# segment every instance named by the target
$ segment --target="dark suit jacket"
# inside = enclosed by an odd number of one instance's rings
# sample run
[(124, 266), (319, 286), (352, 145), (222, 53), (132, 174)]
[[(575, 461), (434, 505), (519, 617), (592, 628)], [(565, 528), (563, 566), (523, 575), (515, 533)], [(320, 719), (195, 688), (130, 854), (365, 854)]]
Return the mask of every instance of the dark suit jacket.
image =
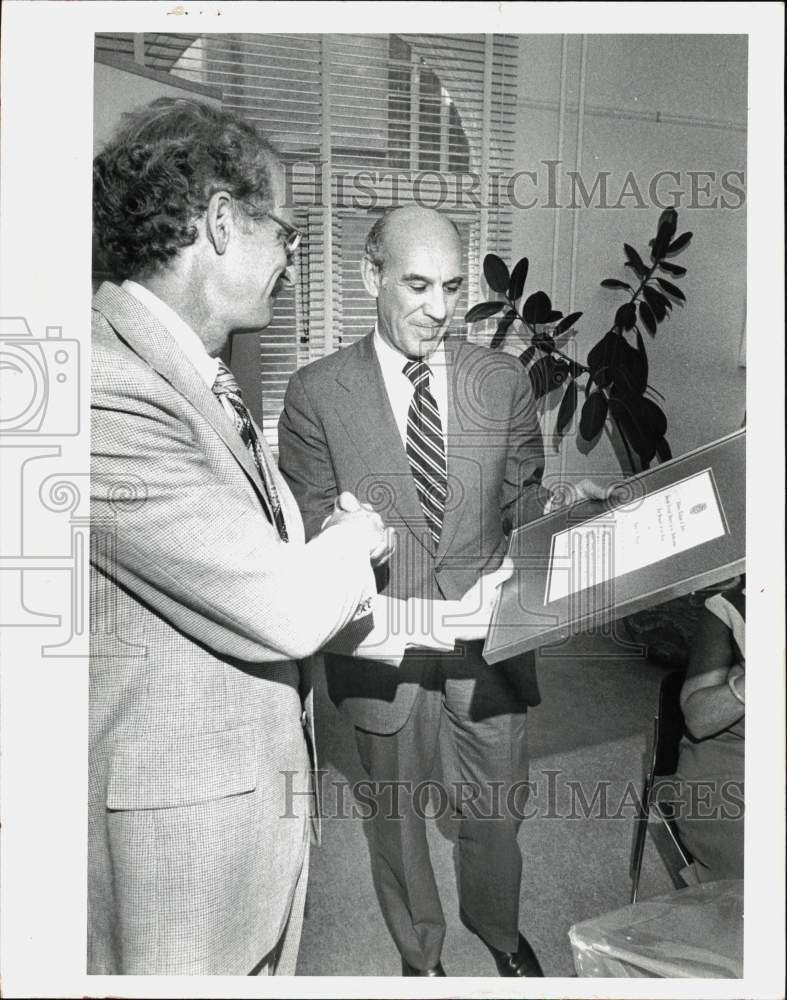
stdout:
[[(397, 549), (378, 581), (380, 591), (394, 598), (459, 599), (481, 573), (496, 568), (505, 553), (509, 528), (541, 515), (540, 482), (544, 464), (542, 440), (530, 384), (519, 361), (502, 353), (449, 338), (446, 342), (448, 365), (447, 460), (449, 495), (438, 550), (433, 552), (404, 447), (397, 429), (373, 343), (372, 333), (357, 343), (301, 369), (291, 377), (279, 426), (280, 468), (301, 507), (307, 538), (318, 532), (338, 493), (348, 491), (374, 506), (386, 523), (397, 529)], [(399, 667), (325, 654), (330, 694), (360, 728), (379, 733), (394, 733), (408, 720), (428, 653), (410, 650)], [(505, 668), (514, 682), (511, 700), (533, 705), (539, 701), (532, 654), (509, 661)], [(480, 669), (493, 669), (480, 660), (481, 643), (460, 644), (454, 656), (477, 660)], [(392, 622), (394, 630), (407, 626)]]

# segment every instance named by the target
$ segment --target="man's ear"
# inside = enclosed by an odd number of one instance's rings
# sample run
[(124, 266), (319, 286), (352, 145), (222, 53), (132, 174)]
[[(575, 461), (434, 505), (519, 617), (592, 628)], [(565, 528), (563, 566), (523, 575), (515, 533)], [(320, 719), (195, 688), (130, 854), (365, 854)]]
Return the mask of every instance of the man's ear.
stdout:
[(218, 191), (211, 195), (206, 211), (205, 220), (205, 228), (207, 238), (214, 248), (217, 254), (223, 255), (227, 248), (235, 223), (231, 196), (225, 191)]
[(377, 298), (379, 294), (381, 277), (380, 270), (368, 257), (364, 256), (361, 262), (361, 273), (364, 285), (370, 296)]

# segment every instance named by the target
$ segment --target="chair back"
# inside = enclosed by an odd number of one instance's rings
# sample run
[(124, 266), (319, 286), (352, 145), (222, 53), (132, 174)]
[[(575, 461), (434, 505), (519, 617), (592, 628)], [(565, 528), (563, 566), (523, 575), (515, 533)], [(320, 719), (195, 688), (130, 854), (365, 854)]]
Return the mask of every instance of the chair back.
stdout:
[(674, 774), (677, 768), (680, 742), (685, 730), (684, 718), (680, 705), (680, 694), (686, 674), (685, 670), (675, 670), (667, 674), (662, 680), (660, 688), (658, 713), (655, 730), (654, 776), (665, 776)]

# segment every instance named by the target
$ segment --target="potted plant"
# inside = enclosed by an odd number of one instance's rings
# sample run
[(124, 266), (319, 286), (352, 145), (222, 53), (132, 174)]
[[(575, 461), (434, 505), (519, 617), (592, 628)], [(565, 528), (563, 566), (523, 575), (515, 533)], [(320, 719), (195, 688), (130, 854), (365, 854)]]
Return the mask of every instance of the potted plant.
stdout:
[(633, 273), (633, 279), (604, 278), (601, 287), (626, 293), (626, 300), (617, 308), (612, 326), (589, 351), (584, 364), (569, 356), (565, 349), (574, 334), (573, 326), (583, 314), (577, 311), (567, 316), (553, 308), (549, 296), (541, 290), (524, 297), (529, 261), (523, 256), (511, 270), (498, 255), (486, 254), (483, 272), (490, 290), (504, 297), (473, 305), (464, 318), (470, 324), (501, 314), (490, 347), (501, 348), (511, 332), (521, 336), (528, 344), (518, 357), (528, 371), (537, 399), (558, 388), (562, 394), (556, 419), (556, 432), (561, 437), (571, 425), (582, 391), (584, 395), (577, 431), (586, 451), (594, 448), (606, 427), (618, 449), (624, 471), (630, 474), (647, 469), (655, 458), (663, 462), (672, 456), (666, 436), (668, 421), (658, 401), (664, 398), (648, 381), (649, 368), (644, 333), (655, 338), (659, 325), (669, 317), (675, 304), (685, 302), (685, 295), (675, 282), (686, 274), (686, 269), (672, 262), (690, 244), (692, 233), (677, 234), (678, 212), (671, 207), (660, 214), (654, 238), (649, 241), (649, 263), (628, 243), (624, 243), (625, 266)]
[[(523, 296), (529, 265), (528, 257), (521, 258), (511, 270), (499, 256), (489, 253), (484, 260), (484, 275), (491, 291), (503, 297), (473, 305), (464, 318), (470, 324), (501, 314), (490, 347), (500, 349), (513, 332), (527, 343), (519, 358), (528, 371), (535, 396), (539, 399), (556, 390), (561, 394), (555, 428), (559, 439), (570, 427), (583, 392), (578, 431), (578, 445), (587, 453), (607, 430), (625, 475), (643, 471), (656, 459), (666, 462), (672, 455), (666, 436), (668, 420), (658, 401), (664, 398), (648, 381), (649, 369), (645, 335), (654, 339), (661, 323), (668, 319), (675, 305), (687, 301), (677, 282), (687, 271), (672, 260), (684, 251), (692, 239), (691, 231), (677, 235), (678, 214), (669, 208), (659, 216), (655, 234), (644, 257), (628, 243), (623, 243), (624, 265), (631, 273), (627, 280), (617, 277), (604, 278), (601, 287), (625, 294), (625, 301), (617, 307), (611, 328), (591, 347), (584, 364), (565, 353), (581, 311), (564, 316), (542, 290)], [(645, 646), (651, 659), (674, 666), (686, 665), (690, 638), (699, 605), (691, 596), (622, 619), (629, 638)]]

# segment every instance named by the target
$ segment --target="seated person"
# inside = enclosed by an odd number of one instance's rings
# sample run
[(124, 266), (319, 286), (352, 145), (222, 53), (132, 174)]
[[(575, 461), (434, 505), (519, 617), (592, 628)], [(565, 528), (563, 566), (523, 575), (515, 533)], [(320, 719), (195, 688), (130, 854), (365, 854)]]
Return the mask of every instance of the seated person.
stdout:
[(707, 599), (692, 644), (687, 674), (681, 693), (681, 704), (687, 729), (681, 744), (677, 774), (682, 784), (682, 808), (676, 820), (683, 842), (694, 858), (694, 869), (700, 882), (743, 878), (743, 810), (745, 722), (745, 575), (728, 582)]

